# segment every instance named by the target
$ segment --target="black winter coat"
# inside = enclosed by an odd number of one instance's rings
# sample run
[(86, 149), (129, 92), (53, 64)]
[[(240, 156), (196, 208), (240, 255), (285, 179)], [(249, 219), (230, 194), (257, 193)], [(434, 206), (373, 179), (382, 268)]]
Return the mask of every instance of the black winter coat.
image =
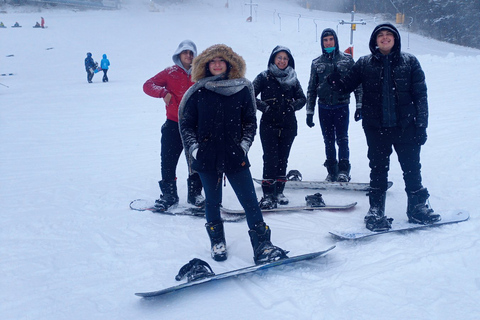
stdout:
[(196, 159), (192, 159), (192, 169), (199, 172), (237, 172), (248, 168), (250, 164), (246, 155), (240, 144), (244, 141), (249, 147), (253, 141), (257, 127), (255, 102), (253, 98), (253, 89), (249, 80), (243, 79), (246, 84), (244, 88), (232, 95), (222, 95), (202, 87), (193, 92), (184, 103), (180, 120), (180, 129), (185, 149), (189, 154), (198, 147)]
[(297, 78), (295, 85), (285, 90), (281, 87), (279, 83), (269, 70), (260, 73), (253, 82), (255, 96), (260, 95), (260, 99), (256, 98), (257, 107), (262, 113), (261, 122), (274, 128), (292, 130), (294, 135), (296, 135), (297, 129), (297, 121), (295, 115), (295, 111), (300, 110), (305, 104), (306, 98), (300, 83)]

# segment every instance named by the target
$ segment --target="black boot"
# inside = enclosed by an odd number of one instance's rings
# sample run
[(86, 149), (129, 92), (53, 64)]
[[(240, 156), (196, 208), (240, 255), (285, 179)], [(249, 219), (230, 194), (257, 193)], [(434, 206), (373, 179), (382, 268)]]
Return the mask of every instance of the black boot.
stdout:
[(177, 188), (176, 181), (166, 181), (162, 180), (158, 183), (163, 194), (161, 194), (159, 199), (155, 201), (155, 206), (158, 211), (167, 211), (170, 207), (178, 205), (179, 200), (177, 192)]
[(270, 240), (271, 235), (271, 231), (268, 225), (266, 225), (263, 221), (256, 224), (253, 229), (249, 230), (249, 234), (251, 241), (252, 246), (254, 253), (254, 261), (256, 265), (274, 261), (286, 258), (288, 258), (287, 254), (288, 252), (278, 247), (273, 245)]
[(338, 172), (337, 181), (340, 182), (349, 182), (351, 179), (350, 174), (351, 166), (349, 162), (349, 160), (340, 160), (338, 164)]
[(326, 160), (324, 164), (324, 165), (327, 169), (328, 174), (325, 180), (325, 181), (329, 182), (333, 182), (337, 181), (338, 169), (338, 165), (337, 160)]
[(289, 200), (285, 196), (283, 193), (285, 186), (285, 184), (287, 180), (285, 176), (281, 177), (278, 177), (276, 180), (276, 190), (275, 188), (276, 194), (276, 199), (279, 205), (287, 205), (289, 204)]
[(211, 257), (216, 261), (223, 261), (227, 259), (227, 252), (225, 236), (224, 229), (222, 220), (217, 222), (213, 222), (205, 224), (205, 226), (211, 242)]
[(385, 210), (386, 192), (379, 189), (371, 189), (369, 192), (369, 198), (370, 208), (367, 214), (364, 219), (366, 226), (366, 228), (372, 231), (377, 232), (389, 230), (391, 228), (392, 218), (387, 218), (385, 215)]
[(187, 180), (188, 187), (188, 191), (187, 202), (197, 207), (201, 208), (205, 207), (205, 199), (201, 194), (203, 186), (199, 176), (198, 174), (194, 174), (189, 176)]
[(277, 208), (277, 200), (275, 196), (276, 185), (276, 181), (272, 179), (266, 179), (262, 180), (262, 188), (264, 195), (261, 199), (259, 203), (260, 209), (264, 210)]
[(407, 213), (408, 218), (410, 223), (425, 224), (431, 224), (441, 220), (441, 216), (433, 211), (427, 203), (429, 196), (428, 190), (426, 188), (422, 188), (414, 192), (408, 192), (407, 194), (408, 198)]

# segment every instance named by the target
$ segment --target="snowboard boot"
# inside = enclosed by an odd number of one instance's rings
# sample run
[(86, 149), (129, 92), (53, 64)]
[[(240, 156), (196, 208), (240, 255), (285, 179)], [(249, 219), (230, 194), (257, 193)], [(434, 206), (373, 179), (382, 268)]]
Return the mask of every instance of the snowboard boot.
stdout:
[(261, 199), (259, 203), (260, 209), (264, 210), (277, 208), (277, 200), (275, 196), (276, 185), (276, 181), (272, 179), (266, 179), (262, 180), (262, 188), (264, 195)]
[(364, 219), (366, 226), (366, 228), (374, 232), (386, 231), (390, 229), (393, 219), (385, 217), (385, 210), (386, 192), (379, 189), (371, 189), (369, 192), (369, 198), (370, 208), (367, 214)]
[(225, 236), (224, 229), (222, 220), (216, 222), (212, 222), (205, 224), (206, 229), (210, 239), (211, 245), (211, 257), (216, 261), (223, 261), (227, 259), (227, 252)]
[(283, 193), (285, 186), (285, 184), (287, 180), (285, 176), (281, 177), (278, 177), (276, 180), (276, 199), (278, 204), (283, 205), (287, 205), (289, 204), (289, 200), (287, 199)]
[(328, 174), (325, 180), (325, 181), (329, 182), (333, 182), (337, 181), (338, 169), (338, 165), (337, 160), (326, 160), (324, 163), (324, 165), (327, 169)]
[(199, 176), (197, 175), (199, 174), (192, 174), (194, 175), (190, 175), (188, 179), (187, 178), (188, 192), (187, 201), (188, 203), (200, 208), (204, 208), (205, 206), (205, 199), (201, 194), (203, 186)]
[(350, 174), (351, 166), (349, 162), (349, 160), (340, 160), (338, 164), (338, 172), (337, 181), (340, 182), (349, 182), (351, 179)]
[(426, 188), (422, 188), (414, 192), (407, 192), (408, 200), (407, 209), (407, 213), (408, 219), (410, 223), (425, 224), (431, 224), (441, 220), (441, 215), (434, 213), (434, 210), (430, 207), (428, 202), (429, 194)]
[(253, 258), (256, 265), (262, 264), (283, 259), (288, 258), (287, 254), (288, 252), (278, 247), (273, 245), (270, 240), (271, 236), (271, 231), (268, 225), (266, 225), (263, 221), (256, 224), (253, 229), (248, 231), (250, 238), (254, 254)]
[(158, 183), (163, 194), (161, 194), (159, 199), (155, 201), (155, 208), (159, 211), (163, 212), (168, 210), (170, 208), (177, 205), (179, 201), (176, 182), (175, 180), (171, 181), (166, 181), (162, 180)]

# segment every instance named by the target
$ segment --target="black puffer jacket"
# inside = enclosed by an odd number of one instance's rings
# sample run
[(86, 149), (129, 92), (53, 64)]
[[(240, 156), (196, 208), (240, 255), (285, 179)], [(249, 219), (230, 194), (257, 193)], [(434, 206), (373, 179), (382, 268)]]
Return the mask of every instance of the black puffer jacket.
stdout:
[[(263, 113), (261, 119), (261, 123), (277, 128), (288, 129), (292, 130), (294, 135), (296, 135), (297, 127), (297, 123), (295, 115), (295, 111), (300, 110), (305, 104), (306, 98), (300, 83), (298, 79), (291, 85), (287, 87), (283, 87), (272, 73), (271, 71), (267, 69), (259, 74), (253, 81), (255, 96), (260, 95), (260, 99), (256, 99), (257, 108)], [(294, 59), (289, 49), (282, 46), (278, 46), (273, 49), (269, 59), (268, 67), (274, 63), (274, 59), (277, 53), (284, 51), (289, 58), (288, 65), (294, 69)]]
[[(324, 37), (326, 32), (333, 34), (335, 41), (335, 50), (331, 53), (326, 52), (322, 41), (322, 55), (312, 61), (310, 76), (307, 92), (307, 114), (314, 114), (317, 97), (318, 97), (318, 103), (329, 106), (345, 105), (350, 103), (350, 92), (340, 92), (332, 90), (326, 80), (327, 76), (335, 71), (339, 73), (344, 77), (354, 64), (354, 61), (351, 55), (344, 53), (339, 50), (338, 38), (334, 30), (327, 28), (322, 32), (321, 39)], [(361, 86), (355, 93), (357, 103), (360, 103), (361, 99)]]
[[(363, 90), (362, 108), (363, 126), (382, 127), (386, 118), (396, 119), (397, 126), (404, 128), (414, 123), (416, 127), (428, 127), (428, 111), (427, 90), (424, 73), (417, 58), (410, 54), (401, 52), (400, 34), (393, 25), (387, 23), (378, 25), (372, 33), (369, 45), (371, 54), (360, 58), (355, 64), (351, 70), (339, 83), (340, 89), (345, 92), (350, 92), (360, 84), (362, 84)], [(385, 58), (376, 47), (376, 36), (378, 31), (386, 28), (394, 32), (395, 44), (391, 52), (387, 57), (390, 61), (391, 71), (389, 86), (389, 91), (394, 93), (394, 109), (383, 106), (383, 97), (385, 89), (383, 85), (383, 71), (384, 63), (381, 59)], [(389, 112), (395, 112), (395, 115), (388, 115)]]
[[(179, 126), (185, 150), (189, 157), (192, 169), (199, 172), (237, 172), (245, 169), (250, 166), (246, 152), (252, 143), (256, 132), (256, 109), (251, 82), (244, 78), (245, 68), (245, 61), (230, 48), (224, 45), (215, 45), (202, 52), (193, 62), (192, 79), (197, 81), (185, 94), (180, 105), (179, 114)], [(208, 62), (217, 57), (224, 59), (227, 63), (229, 71), (226, 77), (218, 76), (208, 76)], [(194, 149), (198, 149), (195, 160), (191, 155)]]

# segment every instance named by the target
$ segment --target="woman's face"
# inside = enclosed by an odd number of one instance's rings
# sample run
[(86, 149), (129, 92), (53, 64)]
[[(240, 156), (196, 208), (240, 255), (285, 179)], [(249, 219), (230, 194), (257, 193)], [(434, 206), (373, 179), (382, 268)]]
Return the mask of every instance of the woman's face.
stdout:
[(227, 64), (225, 60), (219, 57), (216, 57), (209, 62), (209, 69), (210, 73), (214, 76), (219, 75), (226, 72), (227, 70)]
[(282, 70), (283, 70), (288, 67), (289, 58), (286, 52), (282, 51), (276, 54), (274, 62), (277, 67)]

